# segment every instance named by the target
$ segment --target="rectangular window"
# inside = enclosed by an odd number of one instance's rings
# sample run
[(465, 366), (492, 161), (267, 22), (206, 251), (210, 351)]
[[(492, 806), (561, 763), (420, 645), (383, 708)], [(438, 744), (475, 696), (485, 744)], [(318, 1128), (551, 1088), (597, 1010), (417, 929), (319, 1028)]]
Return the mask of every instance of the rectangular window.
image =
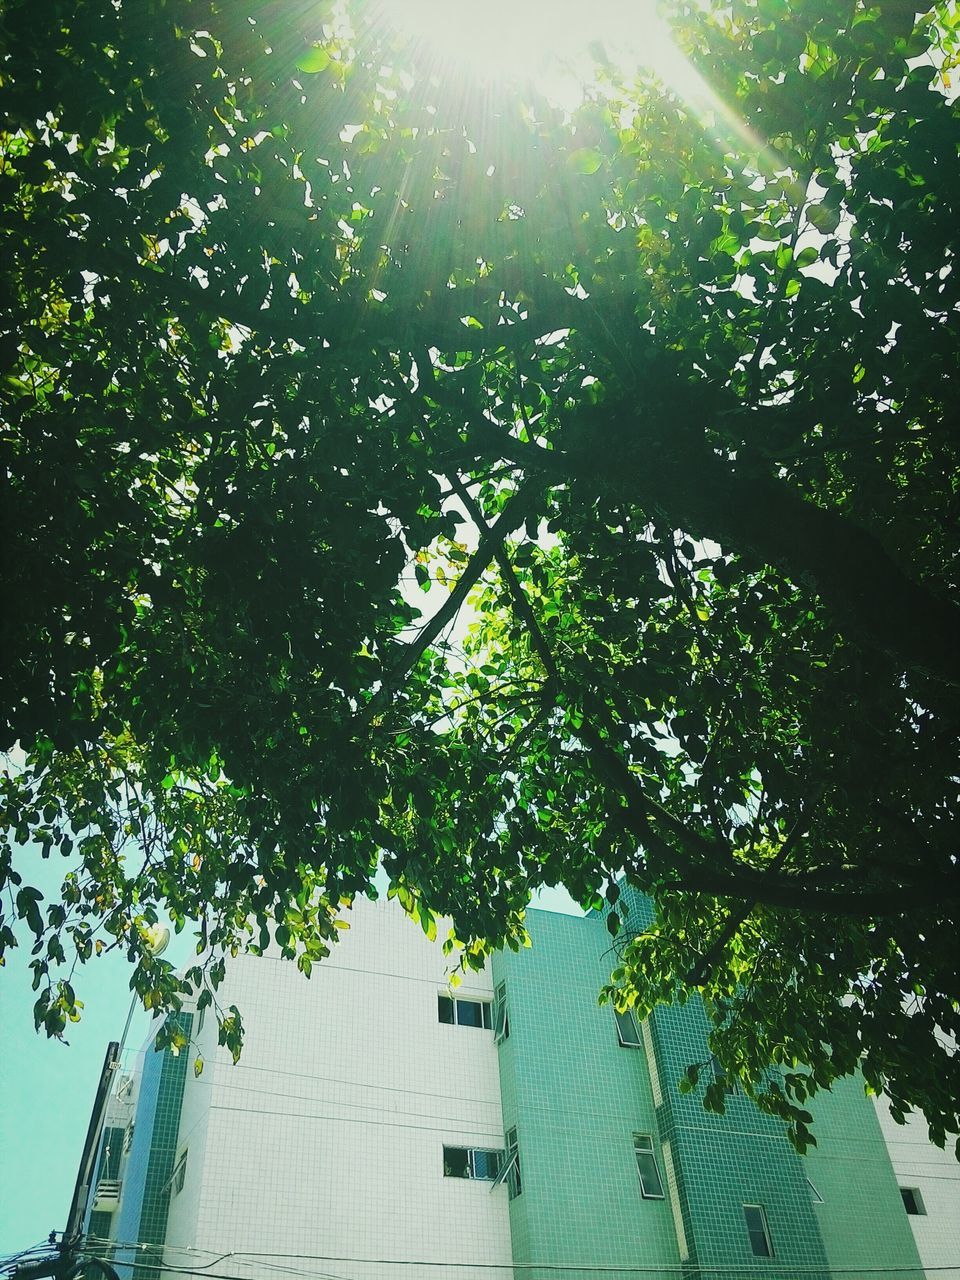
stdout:
[(926, 1216), (926, 1210), (919, 1189), (913, 1188), (905, 1188), (901, 1187), (900, 1192), (907, 1214), (913, 1216)]
[(493, 1016), (495, 1039), (497, 1043), (507, 1039), (510, 1033), (508, 1012), (507, 1008), (505, 982), (497, 984), (495, 994)]
[(773, 1251), (764, 1208), (758, 1205), (744, 1205), (743, 1209), (751, 1246), (752, 1252), (756, 1257), (773, 1257)]
[(487, 1181), (496, 1181), (501, 1168), (504, 1152), (497, 1150), (451, 1147), (444, 1145), (443, 1154), (444, 1176)]
[(633, 1013), (629, 1009), (622, 1012), (614, 1009), (619, 1042), (622, 1047), (642, 1047), (642, 1043)]
[(442, 1023), (488, 1029), (492, 1028), (491, 1002), (458, 997), (454, 998), (438, 994), (438, 1020)]
[(662, 1181), (654, 1150), (652, 1135), (634, 1134), (635, 1155), (643, 1198), (664, 1199), (664, 1194)]
[(520, 1195), (522, 1191), (517, 1134), (516, 1128), (507, 1131), (505, 1138), (506, 1149), (503, 1163), (493, 1183), (492, 1190), (503, 1182), (507, 1182), (509, 1199), (513, 1199)]
[(507, 1131), (506, 1138), (506, 1163), (508, 1171), (508, 1190), (510, 1199), (516, 1198), (522, 1192), (517, 1131), (515, 1127)]

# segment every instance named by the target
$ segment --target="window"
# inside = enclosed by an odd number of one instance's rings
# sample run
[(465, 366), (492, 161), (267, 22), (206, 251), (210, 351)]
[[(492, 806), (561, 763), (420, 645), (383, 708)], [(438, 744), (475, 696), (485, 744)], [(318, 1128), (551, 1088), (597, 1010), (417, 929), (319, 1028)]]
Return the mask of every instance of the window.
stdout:
[(824, 1200), (821, 1194), (817, 1188), (809, 1178), (805, 1179), (810, 1190), (813, 1203), (820, 1204), (824, 1203)]
[(629, 1009), (622, 1012), (614, 1010), (618, 1034), (619, 1042), (622, 1047), (642, 1047), (642, 1043), (633, 1013)]
[(505, 1135), (506, 1152), (504, 1161), (493, 1183), (492, 1190), (506, 1180), (509, 1198), (512, 1199), (520, 1195), (522, 1191), (517, 1134), (516, 1128), (511, 1128)]
[(444, 1145), (443, 1150), (444, 1176), (489, 1181), (496, 1181), (503, 1161), (504, 1152), (497, 1150), (451, 1147)]
[(634, 1148), (642, 1196), (646, 1198), (664, 1199), (664, 1194), (662, 1180), (655, 1156), (652, 1135), (634, 1134)]
[(185, 1176), (187, 1157), (187, 1150), (184, 1150), (178, 1159), (171, 1178), (172, 1194), (177, 1195), (182, 1191), (185, 1183)]
[(743, 1208), (753, 1256), (764, 1257), (773, 1257), (773, 1252), (765, 1212), (762, 1206), (756, 1205), (744, 1205)]
[(505, 983), (501, 982), (496, 986), (493, 1013), (495, 1040), (498, 1043), (509, 1038), (510, 1033), (508, 1012), (507, 1008)]
[(463, 998), (454, 998), (438, 994), (438, 1018), (441, 1023), (490, 1029), (492, 1025), (490, 1002)]
[(901, 1187), (900, 1192), (907, 1214), (913, 1216), (926, 1216), (926, 1210), (919, 1189), (913, 1188), (905, 1188)]

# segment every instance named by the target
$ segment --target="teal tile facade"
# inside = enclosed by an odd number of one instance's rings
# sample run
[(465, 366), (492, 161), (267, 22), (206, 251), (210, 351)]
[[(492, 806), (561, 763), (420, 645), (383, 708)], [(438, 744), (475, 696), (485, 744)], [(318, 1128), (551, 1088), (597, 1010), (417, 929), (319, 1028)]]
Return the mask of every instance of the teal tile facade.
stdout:
[[(520, 954), (500, 953), (493, 960), (493, 983), (505, 981), (511, 1033), (499, 1048), (504, 1129), (517, 1128), (523, 1191), (509, 1203), (514, 1263), (614, 1268), (603, 1273), (610, 1280), (629, 1280), (637, 1267), (671, 1268), (663, 1274), (675, 1274), (680, 1260), (669, 1200), (642, 1197), (634, 1150), (634, 1134), (652, 1135), (657, 1146), (656, 1109), (642, 1049), (620, 1047), (612, 1009), (598, 1006), (596, 993), (612, 966), (609, 933), (594, 921), (533, 911), (527, 917), (534, 946)], [(556, 1273), (535, 1269), (521, 1273), (530, 1280), (547, 1280)]]
[[(800, 1158), (786, 1140), (782, 1123), (761, 1113), (742, 1093), (730, 1096), (723, 1117), (705, 1111), (698, 1093), (681, 1094), (676, 1086), (688, 1064), (706, 1060), (707, 1019), (699, 1000), (657, 1009), (643, 1029), (644, 1050), (620, 1046), (612, 1009), (597, 1005), (597, 992), (616, 962), (602, 917), (575, 918), (531, 910), (527, 918), (533, 948), (493, 958), (493, 981), (506, 983), (511, 1035), (499, 1049), (504, 1126), (517, 1128), (524, 1190), (510, 1205), (514, 1262), (612, 1268), (604, 1274), (616, 1280), (638, 1275), (724, 1280), (759, 1277), (866, 1280), (880, 1270), (891, 1280), (908, 1280), (923, 1273), (873, 1107), (856, 1080), (844, 1082), (814, 1106), (819, 1152)], [(642, 1198), (633, 1149), (633, 1134), (651, 1135), (667, 1194), (662, 1201)], [(762, 1207), (772, 1248), (771, 1257), (755, 1256), (744, 1213), (745, 1205)], [(649, 909), (641, 898), (630, 903), (633, 925), (641, 924)], [(529, 1280), (548, 1280), (550, 1271), (531, 1270)]]
[[(176, 1157), (183, 1095), (190, 1054), (185, 1052), (175, 1055), (168, 1049), (161, 1052), (148, 1051), (143, 1065), (133, 1141), (126, 1169), (123, 1196), (113, 1237), (120, 1241), (136, 1241), (143, 1245), (156, 1245), (157, 1249), (119, 1250), (115, 1259), (121, 1280), (154, 1280), (160, 1273), (148, 1264), (150, 1260), (161, 1261), (166, 1232), (172, 1174)], [(176, 1016), (178, 1025), (189, 1037), (194, 1015), (182, 1012)]]

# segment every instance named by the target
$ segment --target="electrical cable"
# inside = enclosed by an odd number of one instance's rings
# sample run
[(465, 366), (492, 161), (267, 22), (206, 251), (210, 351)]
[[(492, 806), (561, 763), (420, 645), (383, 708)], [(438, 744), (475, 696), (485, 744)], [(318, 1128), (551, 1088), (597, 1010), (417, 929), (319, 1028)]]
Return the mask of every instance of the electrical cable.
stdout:
[[(394, 1093), (400, 1093), (472, 1104), (493, 1106), (499, 1109), (501, 1103), (497, 1100), (489, 1099), (464, 1098), (460, 1095), (453, 1095), (417, 1089), (407, 1089), (399, 1086), (385, 1085), (301, 1072), (290, 1071), (277, 1068), (260, 1067), (240, 1062), (235, 1064), (224, 1064), (231, 1071), (253, 1071), (263, 1074), (287, 1077)], [(135, 1056), (145, 1055), (147, 1050), (142, 1049), (135, 1051)]]
[[(691, 1263), (642, 1266), (611, 1264), (526, 1263), (455, 1262), (423, 1259), (352, 1257), (334, 1255), (278, 1254), (238, 1251), (230, 1255), (235, 1259), (288, 1258), (304, 1261), (351, 1263), (397, 1267), (415, 1266), (482, 1271), (542, 1271), (565, 1274), (664, 1275), (691, 1275)], [(764, 1264), (764, 1274), (819, 1277), (881, 1275), (897, 1276), (960, 1273), (960, 1264), (933, 1266), (838, 1267), (828, 1264), (819, 1267), (782, 1265), (773, 1262)], [(237, 1275), (148, 1262), (133, 1264), (156, 1271), (203, 1277), (213, 1280), (238, 1280)], [(744, 1266), (697, 1264), (695, 1269), (742, 1280)], [(325, 1280), (321, 1272), (304, 1273), (313, 1280)]]
[[(227, 1106), (211, 1103), (210, 1111), (234, 1112), (245, 1115), (268, 1115), (297, 1120), (315, 1120), (328, 1121), (338, 1124), (355, 1124), (407, 1129), (423, 1132), (427, 1131), (448, 1134), (452, 1133), (452, 1126), (426, 1126), (405, 1124), (376, 1119), (365, 1120), (360, 1118), (302, 1113), (291, 1111), (281, 1111), (262, 1108), (248, 1108)], [(503, 1127), (491, 1128), (480, 1126), (468, 1127), (460, 1121), (456, 1127), (470, 1134), (496, 1136), (502, 1139)]]
[(397, 1115), (420, 1117), (437, 1120), (449, 1120), (455, 1124), (462, 1124), (464, 1119), (463, 1115), (457, 1116), (438, 1115), (433, 1112), (419, 1112), (379, 1106), (360, 1102), (350, 1102), (340, 1099), (328, 1099), (288, 1093), (271, 1089), (264, 1089), (242, 1084), (228, 1084), (211, 1080), (204, 1081), (202, 1077), (197, 1083), (201, 1086), (205, 1084), (218, 1091), (241, 1091), (245, 1093), (267, 1096), (276, 1099), (287, 1099), (303, 1103), (338, 1107), (345, 1106), (354, 1109), (361, 1109)]

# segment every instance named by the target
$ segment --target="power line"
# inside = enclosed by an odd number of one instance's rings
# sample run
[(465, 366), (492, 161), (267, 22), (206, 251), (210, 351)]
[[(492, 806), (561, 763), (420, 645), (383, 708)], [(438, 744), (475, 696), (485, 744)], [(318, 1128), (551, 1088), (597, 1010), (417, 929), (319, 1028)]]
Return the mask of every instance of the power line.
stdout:
[(363, 1109), (390, 1114), (421, 1117), (437, 1120), (450, 1120), (456, 1123), (462, 1123), (464, 1118), (460, 1116), (448, 1116), (438, 1115), (433, 1112), (420, 1112), (405, 1110), (400, 1111), (393, 1108), (358, 1102), (352, 1102), (339, 1099), (327, 1099), (283, 1092), (270, 1089), (259, 1089), (255, 1087), (241, 1084), (233, 1085), (211, 1080), (204, 1081), (201, 1077), (198, 1083), (218, 1090), (235, 1091), (320, 1105), (343, 1106), (355, 1109)]
[[(465, 1098), (461, 1096), (389, 1085), (384, 1085), (275, 1068), (261, 1067), (240, 1062), (235, 1064), (222, 1063), (229, 1071), (255, 1071), (259, 1073), (343, 1085), (351, 1087), (414, 1095), (473, 1104), (500, 1107), (499, 1100), (487, 1099)], [(147, 1049), (136, 1050), (135, 1056), (146, 1055)]]
[(269, 1115), (299, 1120), (313, 1119), (343, 1124), (354, 1124), (411, 1129), (419, 1132), (430, 1131), (448, 1134), (460, 1129), (468, 1134), (487, 1134), (502, 1137), (503, 1133), (502, 1127), (492, 1129), (481, 1126), (468, 1126), (464, 1124), (439, 1126), (409, 1125), (376, 1119), (366, 1120), (360, 1118), (329, 1115), (306, 1114), (298, 1112), (223, 1106), (212, 1102), (210, 1109), (239, 1113), (245, 1115)]
[[(365, 1265), (439, 1267), (488, 1271), (545, 1271), (561, 1273), (656, 1275), (665, 1273), (690, 1276), (691, 1271), (704, 1270), (712, 1273), (743, 1277), (743, 1265), (688, 1264), (674, 1264), (643, 1266), (608, 1264), (456, 1262), (422, 1259), (377, 1258), (333, 1255), (283, 1254), (265, 1252), (239, 1251), (226, 1256), (235, 1259), (293, 1259), (303, 1261), (354, 1263)], [(829, 1265), (818, 1267), (765, 1263), (763, 1273), (828, 1277), (839, 1275), (924, 1275), (960, 1272), (960, 1264), (933, 1266), (838, 1267)], [(236, 1275), (197, 1268), (189, 1268), (149, 1262), (136, 1264), (156, 1271), (173, 1272), (216, 1280), (238, 1280)], [(328, 1280), (319, 1272), (299, 1272), (316, 1280)]]

